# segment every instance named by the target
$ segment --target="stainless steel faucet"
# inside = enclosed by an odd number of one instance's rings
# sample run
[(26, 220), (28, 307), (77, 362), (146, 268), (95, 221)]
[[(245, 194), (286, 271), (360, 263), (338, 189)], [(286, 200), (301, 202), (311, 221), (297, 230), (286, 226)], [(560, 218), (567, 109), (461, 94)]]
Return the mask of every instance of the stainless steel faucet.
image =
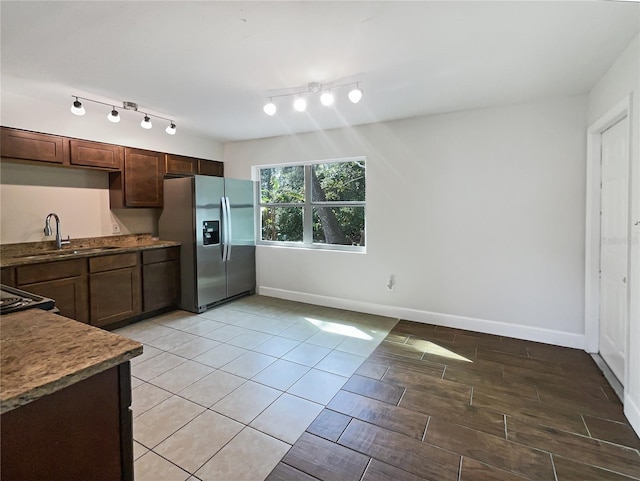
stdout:
[(49, 236), (52, 235), (51, 225), (50, 224), (50, 220), (52, 216), (55, 218), (56, 226), (56, 245), (58, 249), (62, 249), (62, 245), (70, 244), (70, 236), (67, 236), (67, 240), (62, 240), (61, 236), (60, 227), (60, 221), (58, 215), (54, 213), (50, 213), (46, 218), (44, 232), (45, 236)]

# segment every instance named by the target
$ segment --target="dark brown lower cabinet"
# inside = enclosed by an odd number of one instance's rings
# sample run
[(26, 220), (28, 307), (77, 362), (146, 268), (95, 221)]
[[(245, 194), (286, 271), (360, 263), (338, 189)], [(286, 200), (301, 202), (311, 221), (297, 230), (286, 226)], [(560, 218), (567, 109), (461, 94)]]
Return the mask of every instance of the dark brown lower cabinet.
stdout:
[(180, 247), (170, 247), (172, 248), (156, 249), (142, 252), (143, 312), (149, 312), (176, 305), (180, 295)]
[(163, 310), (176, 306), (180, 297), (180, 246), (149, 249), (123, 253), (2, 268), (2, 283), (39, 295), (53, 299), (62, 316), (103, 328), (116, 327), (123, 321), (135, 320), (141, 315)]
[(138, 252), (89, 258), (89, 290), (90, 324), (99, 327), (104, 326), (133, 317), (141, 313), (141, 290), (140, 269), (138, 261)]
[(0, 418), (0, 441), (1, 447), (0, 468), (2, 479), (26, 481), (61, 480), (106, 481), (133, 481), (133, 454), (130, 369), (129, 361), (4, 414)]
[(19, 266), (15, 267), (15, 284), (19, 289), (46, 297), (54, 299), (61, 315), (86, 323), (89, 323), (88, 297), (87, 266), (86, 259), (71, 259), (67, 260)]
[(73, 278), (61, 279), (51, 281), (33, 284), (21, 285), (19, 289), (56, 300), (55, 304), (61, 315), (81, 322), (88, 323), (88, 315), (86, 302), (87, 296), (87, 284), (86, 277), (77, 277)]

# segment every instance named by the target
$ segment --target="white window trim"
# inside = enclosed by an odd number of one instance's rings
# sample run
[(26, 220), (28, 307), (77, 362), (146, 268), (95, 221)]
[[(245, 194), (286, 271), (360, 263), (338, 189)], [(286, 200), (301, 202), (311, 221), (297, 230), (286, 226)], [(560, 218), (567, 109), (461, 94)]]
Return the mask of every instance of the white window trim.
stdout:
[[(256, 210), (255, 221), (256, 245), (263, 246), (317, 250), (324, 250), (366, 253), (366, 241), (364, 246), (343, 245), (308, 242), (294, 242), (262, 240), (261, 210), (262, 206), (294, 207), (303, 208), (303, 220), (312, 215), (312, 207), (327, 205), (334, 207), (362, 206), (365, 210), (365, 241), (367, 237), (367, 205), (365, 193), (365, 201), (325, 202), (312, 202), (306, 195), (311, 192), (311, 176), (306, 174), (312, 165), (327, 163), (354, 162), (366, 162), (366, 156), (353, 157), (305, 161), (299, 162), (272, 164), (256, 165), (252, 166), (252, 179), (258, 183), (256, 191)], [(302, 166), (305, 170), (305, 203), (287, 203), (261, 204), (260, 170), (263, 169)], [(312, 224), (303, 221), (303, 239), (313, 239)], [(365, 167), (365, 185), (367, 185), (367, 171)]]

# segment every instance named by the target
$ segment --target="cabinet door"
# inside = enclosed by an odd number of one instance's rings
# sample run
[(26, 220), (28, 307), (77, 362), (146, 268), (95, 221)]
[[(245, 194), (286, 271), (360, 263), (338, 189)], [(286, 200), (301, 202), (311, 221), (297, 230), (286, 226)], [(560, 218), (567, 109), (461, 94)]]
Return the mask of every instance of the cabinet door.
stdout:
[(71, 165), (95, 167), (113, 170), (120, 170), (124, 159), (124, 149), (122, 146), (93, 142), (83, 141), (73, 139), (69, 141), (70, 147), (70, 161)]
[(1, 157), (38, 161), (59, 164), (64, 164), (68, 156), (67, 141), (64, 137), (37, 133), (13, 129), (3, 127), (1, 132), (0, 153)]
[(137, 207), (163, 207), (163, 199), (164, 154), (145, 150), (125, 148), (125, 157), (123, 171), (110, 173), (110, 199), (112, 208)]
[(86, 277), (74, 277), (24, 285), (20, 285), (20, 289), (55, 300), (55, 307), (59, 310), (61, 315), (84, 323), (89, 323), (87, 300), (87, 286)]
[(90, 317), (90, 324), (95, 326), (100, 327), (132, 317), (141, 313), (141, 299), (139, 266), (102, 272), (90, 275), (90, 283), (89, 294), (91, 310)]
[(20, 266), (15, 267), (15, 283), (18, 288), (36, 294), (56, 300), (55, 305), (62, 315), (85, 323), (89, 322), (88, 305), (88, 297), (87, 264), (86, 259), (70, 259), (68, 260)]
[(175, 260), (165, 262), (143, 265), (143, 308), (144, 312), (148, 312), (176, 305), (179, 299), (180, 285), (180, 268), (179, 261)]
[(8, 412), (2, 414), (0, 425), (1, 462), (2, 478), (8, 480), (33, 481), (53, 480), (132, 481), (133, 477), (131, 416), (129, 408), (131, 402), (130, 371), (128, 362), (97, 374)]
[(196, 159), (188, 157), (171, 154), (165, 154), (165, 175), (176, 175), (180, 176), (185, 175), (192, 175), (196, 174), (197, 168), (197, 164)]
[(222, 177), (224, 176), (224, 166), (223, 162), (198, 159), (198, 174), (203, 175)]

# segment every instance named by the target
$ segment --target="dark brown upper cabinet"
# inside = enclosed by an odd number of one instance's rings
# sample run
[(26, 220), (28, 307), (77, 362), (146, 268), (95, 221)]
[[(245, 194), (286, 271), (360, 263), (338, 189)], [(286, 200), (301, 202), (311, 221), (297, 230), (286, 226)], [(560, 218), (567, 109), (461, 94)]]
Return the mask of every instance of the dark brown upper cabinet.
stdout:
[(197, 159), (189, 157), (172, 154), (165, 154), (165, 174), (169, 176), (185, 176), (197, 174)]
[(172, 154), (165, 154), (165, 175), (170, 176), (187, 176), (196, 174), (203, 175), (223, 177), (224, 170), (223, 167), (223, 162), (202, 159)]
[(19, 130), (10, 128), (2, 127), (1, 133), (0, 152), (1, 157), (6, 158), (44, 162), (55, 164), (64, 164), (68, 162), (68, 143), (65, 137)]
[(71, 139), (69, 140), (70, 150), (70, 161), (71, 165), (87, 167), (96, 167), (104, 169), (120, 170), (124, 161), (124, 147), (117, 145), (95, 142)]
[(152, 208), (161, 208), (163, 204), (164, 153), (130, 148), (125, 148), (123, 168), (120, 172), (113, 172), (109, 174), (110, 186), (110, 202), (111, 208), (143, 207)]
[(198, 173), (201, 175), (205, 175), (223, 177), (224, 175), (224, 166), (223, 162), (198, 159)]

